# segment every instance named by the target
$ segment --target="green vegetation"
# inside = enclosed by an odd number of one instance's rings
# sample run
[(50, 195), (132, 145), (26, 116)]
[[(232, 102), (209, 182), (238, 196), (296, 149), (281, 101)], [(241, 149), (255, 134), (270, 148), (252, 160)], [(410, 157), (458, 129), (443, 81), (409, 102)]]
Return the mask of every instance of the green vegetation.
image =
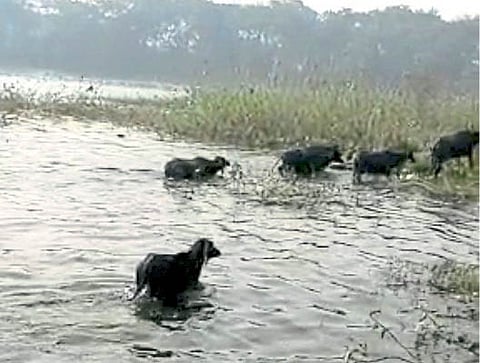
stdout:
[(477, 297), (479, 292), (479, 268), (478, 264), (473, 265), (457, 263), (453, 261), (448, 261), (440, 265), (435, 265), (432, 269), (430, 283), (434, 287), (443, 291)]
[(478, 298), (479, 292), (479, 267), (478, 263), (466, 263), (448, 259), (432, 265), (410, 261), (402, 260), (398, 258), (392, 258), (389, 262), (390, 270), (390, 274), (387, 278), (387, 282), (388, 286), (396, 288), (403, 288), (417, 286), (428, 286), (433, 289), (436, 293), (453, 296), (454, 295), (465, 300), (471, 300), (471, 298)]
[(466, 160), (460, 160), (459, 162), (451, 161), (446, 163), (442, 171), (437, 179), (431, 178), (431, 172), (430, 155), (426, 152), (415, 155), (417, 163), (408, 165), (410, 170), (414, 176), (405, 186), (407, 187), (415, 183), (424, 189), (426, 189), (434, 194), (448, 195), (471, 199), (478, 201), (479, 193), (479, 165), (478, 152), (474, 155), (474, 168), (470, 169)]
[(464, 127), (471, 126), (478, 116), (478, 102), (468, 98), (441, 96), (435, 98), (398, 90), (384, 90), (359, 84), (345, 86), (336, 84), (315, 86), (304, 86), (284, 88), (261, 88), (202, 92), (190, 99), (178, 99), (170, 102), (163, 107), (154, 126), (160, 132), (180, 135), (204, 141), (223, 142), (252, 147), (262, 147), (283, 146), (297, 142), (330, 140), (349, 147), (365, 147), (370, 148), (388, 146), (403, 147), (422, 151), (428, 143), (432, 143), (441, 134)]

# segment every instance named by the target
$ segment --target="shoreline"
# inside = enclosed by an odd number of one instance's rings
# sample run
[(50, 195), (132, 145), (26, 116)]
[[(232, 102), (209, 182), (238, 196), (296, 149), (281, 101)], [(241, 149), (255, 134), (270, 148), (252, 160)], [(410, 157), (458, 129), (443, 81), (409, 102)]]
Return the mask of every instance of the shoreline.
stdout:
[(416, 164), (407, 165), (405, 170), (413, 175), (415, 180), (425, 182), (442, 194), (451, 194), (469, 199), (478, 199), (478, 147), (476, 152), (475, 167), (471, 170), (467, 167), (447, 167), (437, 180), (430, 179), (428, 151), (439, 136), (475, 125), (473, 120), (478, 120), (478, 99), (463, 97), (456, 95), (426, 96), (411, 90), (383, 90), (369, 87), (359, 82), (353, 90), (335, 83), (317, 88), (301, 85), (285, 88), (260, 87), (252, 88), (199, 90), (186, 97), (173, 97), (165, 99), (138, 99), (110, 100), (102, 97), (92, 98), (80, 96), (74, 99), (37, 100), (12, 91), (7, 98), (0, 93), (0, 105), (4, 115), (20, 113), (37, 114), (48, 116), (70, 116), (77, 119), (94, 120), (156, 132), (161, 137), (255, 150), (279, 151), (292, 147), (318, 143), (338, 143), (347, 161), (359, 149), (373, 150), (386, 147), (409, 150), (421, 156)]

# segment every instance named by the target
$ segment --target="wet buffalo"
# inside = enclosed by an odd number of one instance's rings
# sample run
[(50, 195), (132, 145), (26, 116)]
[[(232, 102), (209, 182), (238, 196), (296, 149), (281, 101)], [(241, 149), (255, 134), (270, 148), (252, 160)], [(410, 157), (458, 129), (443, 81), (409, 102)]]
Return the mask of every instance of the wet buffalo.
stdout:
[(470, 168), (473, 168), (473, 151), (475, 147), (479, 142), (479, 131), (474, 131), (465, 130), (441, 137), (436, 143), (432, 149), (431, 159), (432, 161), (432, 166), (435, 177), (437, 177), (441, 170), (443, 163), (451, 159), (459, 159), (460, 157), (467, 156), (469, 161)]
[(395, 169), (398, 177), (401, 169), (407, 160), (415, 162), (413, 152), (401, 152), (390, 150), (385, 150), (383, 151), (368, 152), (364, 151), (360, 152), (354, 159), (353, 176), (355, 182), (361, 182), (361, 175), (366, 173), (373, 174), (380, 174), (389, 177), (391, 173), (391, 171)]
[(296, 149), (287, 151), (283, 153), (280, 159), (282, 163), (278, 169), (281, 175), (289, 171), (293, 171), (297, 174), (302, 175), (310, 175), (317, 171), (321, 171), (332, 162), (344, 163), (341, 153), (336, 145), (317, 145), (304, 148), (305, 149)]
[(230, 162), (221, 156), (218, 156), (211, 160), (201, 157), (197, 157), (193, 159), (184, 159), (176, 158), (168, 162), (165, 166), (165, 176), (174, 180), (191, 179), (199, 179), (214, 176), (219, 171), (223, 171), (225, 167), (230, 165)]
[(202, 237), (195, 242), (189, 251), (175, 254), (160, 254), (150, 253), (137, 265), (136, 272), (136, 290), (130, 300), (134, 300), (142, 291), (147, 286), (149, 295), (165, 301), (175, 302), (178, 295), (188, 289), (193, 288), (198, 284), (202, 268), (206, 265), (209, 259), (220, 256), (221, 252), (216, 248), (211, 240)]

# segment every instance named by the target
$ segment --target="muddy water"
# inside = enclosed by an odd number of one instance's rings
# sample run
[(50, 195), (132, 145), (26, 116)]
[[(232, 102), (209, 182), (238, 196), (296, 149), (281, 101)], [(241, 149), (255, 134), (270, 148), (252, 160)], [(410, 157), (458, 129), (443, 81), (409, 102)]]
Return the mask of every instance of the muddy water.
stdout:
[[(274, 163), (274, 156), (192, 144), (158, 141), (154, 135), (119, 129), (103, 124), (45, 120), (20, 120), (0, 129), (0, 254), (0, 361), (7, 362), (139, 362), (160, 360), (224, 362), (239, 361), (342, 362), (346, 349), (368, 344), (368, 359), (397, 356), (409, 359), (402, 347), (373, 329), (368, 313), (381, 308), (381, 319), (405, 345), (413, 350), (419, 313), (411, 308), (424, 304), (441, 312), (465, 305), (454, 298), (439, 296), (424, 286), (394, 286), (390, 277), (398, 272), (391, 260), (430, 265), (449, 258), (465, 262), (478, 261), (478, 205), (440, 200), (394, 187), (352, 186), (350, 171), (330, 171), (316, 180), (305, 182), (304, 190), (318, 189), (318, 202), (307, 207), (259, 203), (256, 191), (266, 170)], [(199, 236), (211, 237), (224, 255), (210, 262), (200, 277), (206, 288), (192, 295), (187, 309), (167, 309), (151, 301), (127, 302), (133, 288), (134, 266), (148, 252), (176, 252), (187, 248)], [(227, 176), (205, 184), (165, 183), (162, 166), (173, 156), (195, 155), (213, 156), (220, 153), (243, 166), (244, 178), (241, 184)], [(467, 361), (478, 357), (453, 345), (440, 345), (422, 356), (437, 356), (440, 361)], [(451, 321), (455, 333), (467, 333), (478, 341), (478, 319)]]

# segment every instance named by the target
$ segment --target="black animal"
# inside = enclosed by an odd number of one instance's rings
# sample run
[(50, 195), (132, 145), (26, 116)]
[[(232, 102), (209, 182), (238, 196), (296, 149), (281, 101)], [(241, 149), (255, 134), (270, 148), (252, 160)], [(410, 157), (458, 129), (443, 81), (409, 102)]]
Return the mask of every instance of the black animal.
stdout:
[(168, 162), (165, 166), (165, 175), (167, 178), (171, 178), (175, 180), (190, 179), (199, 179), (214, 176), (218, 171), (222, 171), (226, 166), (230, 166), (230, 162), (221, 156), (218, 156), (211, 160), (201, 157), (197, 157), (193, 159), (184, 159), (176, 158)]
[(459, 159), (460, 157), (467, 156), (469, 161), (470, 168), (473, 168), (473, 151), (475, 147), (479, 142), (479, 131), (474, 131), (464, 130), (452, 134), (441, 137), (436, 143), (432, 149), (431, 158), (434, 175), (436, 178), (442, 169), (442, 164), (451, 159)]
[(296, 149), (287, 151), (283, 153), (280, 159), (282, 163), (278, 169), (279, 173), (283, 176), (286, 171), (293, 171), (299, 175), (310, 175), (317, 171), (323, 170), (327, 166), (333, 161), (344, 163), (340, 152), (338, 146), (334, 145), (317, 145), (304, 148), (305, 149)]
[(143, 289), (147, 287), (151, 297), (156, 297), (165, 301), (175, 301), (179, 294), (197, 285), (202, 268), (206, 265), (209, 259), (220, 256), (221, 252), (216, 248), (211, 240), (204, 238), (197, 240), (188, 252), (182, 252), (175, 254), (161, 254), (149, 253), (138, 265), (136, 269), (136, 290), (133, 296), (130, 300), (134, 300)]
[(354, 160), (353, 175), (354, 181), (360, 183), (361, 181), (361, 175), (366, 173), (375, 174), (380, 174), (389, 177), (394, 168), (398, 177), (401, 169), (407, 160), (415, 162), (413, 152), (401, 152), (389, 150), (385, 150), (383, 151), (370, 152), (364, 151), (359, 152)]

